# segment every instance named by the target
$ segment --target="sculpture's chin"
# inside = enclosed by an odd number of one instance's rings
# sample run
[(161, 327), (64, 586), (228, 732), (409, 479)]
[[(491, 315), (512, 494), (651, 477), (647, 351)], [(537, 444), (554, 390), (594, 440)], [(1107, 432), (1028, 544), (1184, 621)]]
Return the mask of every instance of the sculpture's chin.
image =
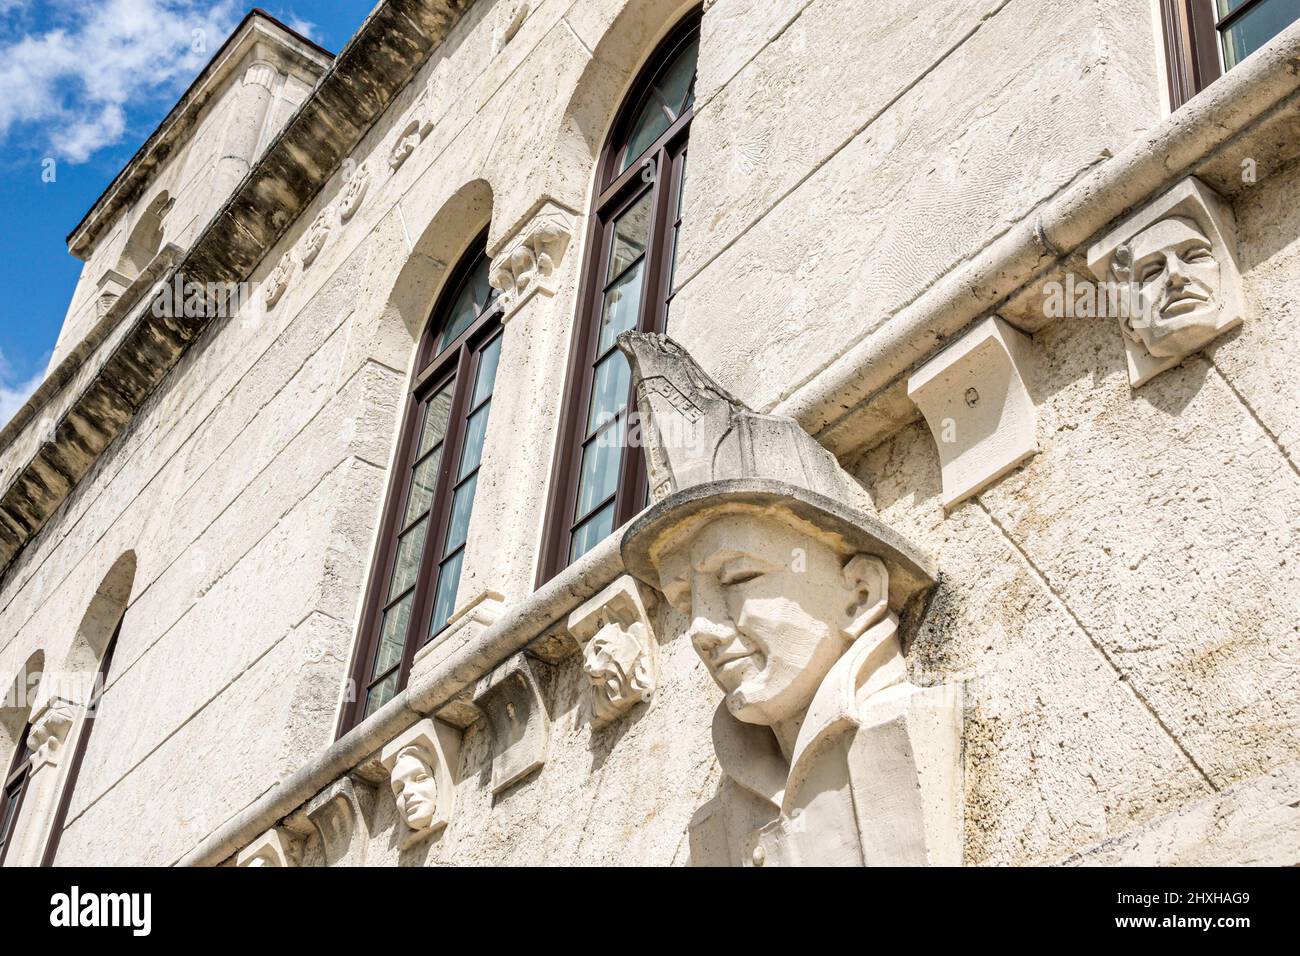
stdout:
[(1219, 309), (1211, 303), (1197, 308), (1183, 311), (1175, 310), (1159, 316), (1146, 337), (1146, 347), (1154, 357), (1179, 357), (1197, 350), (1216, 336)]
[(416, 830), (426, 829), (432, 825), (434, 814), (432, 808), (424, 805), (420, 805), (410, 810), (406, 815), (406, 820), (409, 827)]

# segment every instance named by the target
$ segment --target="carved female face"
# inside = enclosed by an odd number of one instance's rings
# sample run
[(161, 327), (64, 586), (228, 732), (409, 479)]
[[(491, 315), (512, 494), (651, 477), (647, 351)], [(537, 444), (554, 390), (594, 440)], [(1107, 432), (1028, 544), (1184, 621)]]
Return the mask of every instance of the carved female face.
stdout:
[(429, 764), (413, 748), (402, 752), (395, 761), (391, 773), (391, 786), (399, 812), (412, 829), (421, 830), (431, 826), (436, 812), (437, 783)]
[(1130, 321), (1133, 332), (1152, 356), (1173, 357), (1185, 355), (1201, 347), (1216, 334), (1220, 316), (1220, 266), (1213, 253), (1210, 241), (1191, 219), (1183, 217), (1173, 217), (1156, 223), (1133, 238), (1127, 246), (1132, 257), (1131, 278), (1137, 290), (1137, 313)]
[(823, 541), (799, 533), (778, 519), (756, 515), (730, 515), (713, 520), (696, 535), (689, 547), (689, 567), (680, 569), (689, 582), (691, 625), (687, 635), (716, 683), (725, 692), (727, 708), (738, 720), (767, 726), (797, 716), (808, 707), (818, 687), (846, 647), (844, 623), (855, 592), (846, 584), (838, 555)]

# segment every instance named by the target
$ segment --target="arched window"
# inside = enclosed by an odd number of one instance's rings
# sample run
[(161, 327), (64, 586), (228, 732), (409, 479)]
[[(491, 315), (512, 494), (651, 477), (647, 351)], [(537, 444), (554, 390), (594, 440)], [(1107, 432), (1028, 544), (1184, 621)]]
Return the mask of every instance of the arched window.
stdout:
[(69, 810), (91, 734), (97, 723), (99, 708), (107, 683), (108, 673), (121, 629), (121, 617), (118, 622), (101, 657), (81, 724), (78, 730), (72, 756), (41, 862), (42, 867), (52, 866), (59, 846)]
[(554, 469), (539, 581), (549, 579), (641, 510), (648, 495), (642, 450), (626, 443), (631, 405), (630, 367), (614, 341), (624, 330), (664, 331), (668, 321), (690, 125), (693, 114), (695, 74), (699, 37), (699, 14), (689, 17), (665, 40), (644, 67), (615, 122), (597, 169), (598, 180), (562, 422)]
[(497, 295), (488, 282), (490, 264), (482, 235), (454, 271), (435, 307), (420, 343), (363, 618), (354, 674), (356, 693), (344, 711), (340, 730), (350, 728), (387, 702), (405, 685), (415, 651), (441, 631), (453, 614), (502, 340)]
[(0, 866), (5, 861), (22, 808), (23, 800), (31, 774), (31, 759), (34, 751), (28, 745), (32, 704), (36, 697), (44, 669), (44, 655), (41, 650), (31, 655), (8, 689), (4, 698), (0, 703), (0, 742), (12, 747), (12, 756), (8, 761), (4, 775), (0, 782)]

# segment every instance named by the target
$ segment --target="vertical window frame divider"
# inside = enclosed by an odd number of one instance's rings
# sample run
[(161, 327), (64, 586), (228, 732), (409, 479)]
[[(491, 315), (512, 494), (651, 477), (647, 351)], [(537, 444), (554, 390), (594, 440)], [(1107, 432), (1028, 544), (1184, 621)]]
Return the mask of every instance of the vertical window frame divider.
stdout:
[[(701, 17), (699, 9), (684, 17), (662, 41), (642, 67), (624, 99), (595, 165), (596, 181), (592, 197), (574, 328), (566, 370), (564, 391), (535, 584), (539, 588), (569, 564), (573, 528), (578, 522), (577, 505), (587, 417), (594, 385), (595, 362), (608, 261), (612, 251), (611, 233), (620, 215), (633, 205), (642, 192), (643, 172), (650, 158), (656, 162), (656, 180), (669, 175), (669, 181), (651, 186), (656, 193), (648, 230), (638, 328), (662, 333), (666, 326), (666, 309), (660, 301), (648, 312), (652, 291), (663, 287), (654, 278), (669, 276), (672, 264), (660, 239), (671, 226), (672, 203), (681, 182), (682, 163), (695, 108), (692, 104), (624, 171), (615, 170), (629, 134), (660, 70), (698, 34)], [(634, 395), (629, 398), (623, 428), (624, 450), (616, 483), (616, 508), (612, 523), (615, 530), (637, 513), (648, 491), (643, 448), (626, 443), (635, 405)]]
[[(396, 667), (399, 688), (406, 686), (416, 653), (436, 636), (428, 632), (434, 608), (439, 570), (455, 481), (453, 474), (463, 450), (466, 411), (474, 384), (465, 376), (477, 373), (482, 350), (501, 334), (501, 306), (496, 300), (451, 342), (440, 349), (438, 345), (452, 314), (444, 315), (480, 263), (487, 236), (486, 226), (466, 248), (434, 301), (417, 350), (416, 367), (406, 388), (407, 395), (377, 540), (356, 641), (357, 648), (349, 675), (354, 693), (339, 711), (336, 739), (362, 722), (369, 690), (394, 671), (391, 667), (378, 676), (370, 675), (382, 639), (384, 612), (391, 602), (387, 594), (397, 562), (402, 523), (412, 488), (425, 402), (454, 380), (455, 384), (432, 500), (426, 518), (428, 525), (413, 587), (411, 612), (401, 660)], [(437, 547), (439, 559), (431, 560), (430, 549)]]

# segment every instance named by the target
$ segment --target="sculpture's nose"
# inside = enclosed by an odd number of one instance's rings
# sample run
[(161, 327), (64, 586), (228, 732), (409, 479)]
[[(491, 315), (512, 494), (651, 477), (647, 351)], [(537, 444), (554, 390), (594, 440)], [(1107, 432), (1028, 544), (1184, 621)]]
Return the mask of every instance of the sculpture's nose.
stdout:
[(1179, 288), (1187, 284), (1188, 278), (1185, 268), (1185, 264), (1179, 255), (1175, 255), (1168, 256), (1168, 272), (1170, 285)]

